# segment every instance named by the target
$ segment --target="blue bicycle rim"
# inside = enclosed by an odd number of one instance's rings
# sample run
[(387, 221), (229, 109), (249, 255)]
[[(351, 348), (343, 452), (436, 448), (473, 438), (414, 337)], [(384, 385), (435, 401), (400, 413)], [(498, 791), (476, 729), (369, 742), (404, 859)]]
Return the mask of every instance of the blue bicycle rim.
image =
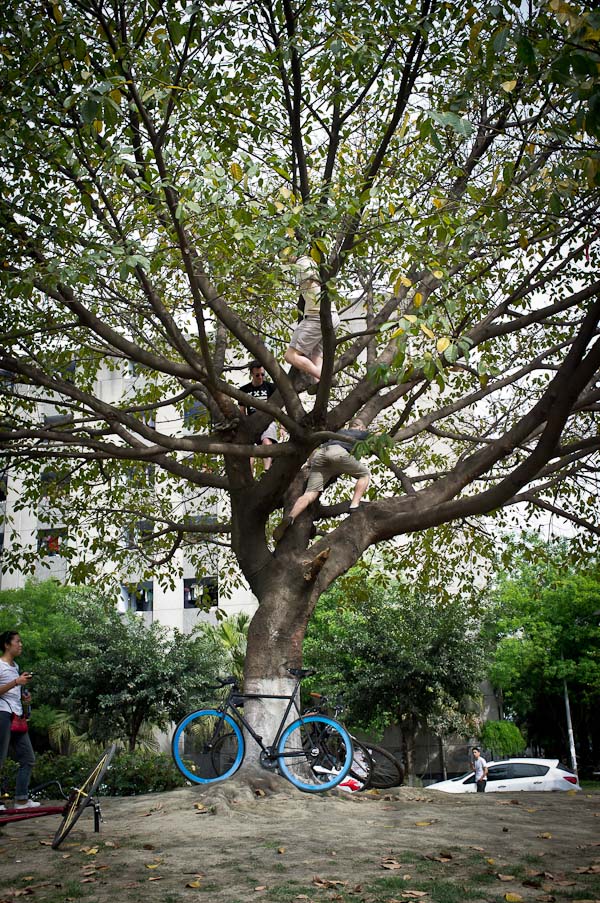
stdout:
[[(225, 780), (232, 776), (239, 768), (243, 760), (245, 751), (245, 744), (241, 730), (233, 718), (214, 709), (207, 709), (194, 712), (185, 717), (176, 727), (171, 743), (172, 756), (179, 770), (189, 781), (199, 784), (208, 784)], [(187, 767), (179, 752), (179, 740), (182, 732), (195, 720), (208, 716), (222, 718), (231, 727), (237, 738), (238, 744), (238, 752), (236, 758), (228, 771), (216, 777), (206, 778), (201, 777)]]
[(353, 756), (353, 748), (350, 736), (342, 725), (327, 716), (317, 715), (310, 715), (296, 720), (287, 727), (281, 737), (278, 747), (278, 753), (284, 752), (287, 738), (300, 725), (313, 722), (325, 723), (333, 727), (342, 738), (346, 748), (346, 755), (344, 764), (339, 773), (331, 776), (330, 780), (313, 786), (302, 782), (296, 776), (292, 774), (287, 766), (285, 757), (278, 758), (278, 766), (282, 774), (295, 786), (302, 791), (316, 793), (332, 789), (338, 785), (347, 775), (351, 767)]

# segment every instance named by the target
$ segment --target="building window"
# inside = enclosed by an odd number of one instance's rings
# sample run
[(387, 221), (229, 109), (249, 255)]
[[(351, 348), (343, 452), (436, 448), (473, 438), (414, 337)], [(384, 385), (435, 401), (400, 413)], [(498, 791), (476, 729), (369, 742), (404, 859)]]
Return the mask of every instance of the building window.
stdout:
[(121, 591), (126, 610), (137, 612), (153, 612), (153, 581), (149, 580), (134, 584), (122, 584)]
[(195, 578), (188, 578), (184, 579), (184, 609), (218, 607), (218, 577), (214, 576), (213, 577)]
[(67, 532), (66, 528), (51, 528), (38, 531), (38, 551), (42, 556), (51, 557), (60, 555), (67, 538)]

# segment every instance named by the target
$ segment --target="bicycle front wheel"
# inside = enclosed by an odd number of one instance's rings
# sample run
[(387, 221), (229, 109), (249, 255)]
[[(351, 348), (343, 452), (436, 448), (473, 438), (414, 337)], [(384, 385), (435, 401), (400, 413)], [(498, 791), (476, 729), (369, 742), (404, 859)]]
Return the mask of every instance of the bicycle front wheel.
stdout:
[(352, 764), (353, 750), (351, 738), (343, 726), (326, 716), (310, 715), (298, 719), (288, 726), (283, 733), (279, 742), (277, 753), (279, 770), (295, 787), (306, 792), (321, 792), (334, 788), (346, 777)]
[(230, 715), (213, 709), (206, 709), (191, 713), (181, 720), (176, 728), (171, 742), (172, 756), (177, 767), (184, 777), (193, 783), (204, 784), (225, 780), (230, 777), (239, 769), (244, 757), (245, 745), (242, 733), (238, 725)]
[(83, 782), (80, 787), (73, 788), (63, 811), (62, 820), (56, 832), (51, 847), (56, 850), (72, 829), (86, 807), (94, 803), (93, 796), (100, 785), (109, 766), (117, 746), (114, 744), (107, 748), (94, 768)]

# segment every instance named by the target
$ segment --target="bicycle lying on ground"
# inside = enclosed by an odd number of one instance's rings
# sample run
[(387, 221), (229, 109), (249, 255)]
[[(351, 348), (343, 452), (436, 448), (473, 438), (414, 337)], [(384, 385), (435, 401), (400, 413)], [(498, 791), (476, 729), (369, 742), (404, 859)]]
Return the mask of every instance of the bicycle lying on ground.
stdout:
[[(171, 744), (175, 764), (186, 779), (194, 783), (207, 784), (225, 780), (234, 775), (243, 762), (246, 750), (243, 727), (261, 748), (259, 760), (262, 767), (268, 770), (277, 771), (299, 789), (306, 792), (322, 792), (336, 787), (346, 776), (351, 766), (353, 754), (352, 742), (346, 729), (330, 717), (315, 713), (302, 715), (297, 702), (299, 686), (303, 678), (316, 673), (306, 669), (289, 668), (289, 673), (297, 679), (290, 695), (241, 693), (234, 677), (219, 681), (219, 686), (230, 688), (225, 701), (217, 708), (202, 709), (185, 716), (176, 727)], [(266, 745), (244, 716), (240, 708), (248, 699), (257, 700), (279, 699), (288, 701), (272, 744)], [(288, 724), (293, 709), (300, 717)]]
[[(404, 777), (404, 770), (401, 764), (394, 755), (384, 748), (369, 741), (360, 741), (354, 735), (350, 734), (354, 749), (354, 755), (349, 774), (362, 785), (360, 790), (375, 789), (388, 789), (392, 787), (402, 785)], [(315, 702), (309, 711), (318, 714), (327, 714), (331, 711), (335, 719), (339, 719), (343, 709), (341, 697), (332, 702), (326, 696), (312, 691), (310, 695)]]
[[(57, 849), (72, 829), (84, 810), (89, 806), (93, 806), (94, 812), (94, 827), (95, 833), (99, 831), (102, 818), (99, 801), (95, 794), (100, 785), (109, 766), (116, 749), (114, 744), (107, 748), (93, 769), (79, 787), (73, 788), (66, 800), (65, 804), (57, 806), (43, 806), (28, 808), (7, 808), (0, 811), (0, 825), (55, 814), (62, 814), (62, 819), (51, 845), (53, 849)], [(52, 784), (57, 784), (61, 794), (65, 796), (59, 781), (52, 781), (33, 789), (39, 791)]]

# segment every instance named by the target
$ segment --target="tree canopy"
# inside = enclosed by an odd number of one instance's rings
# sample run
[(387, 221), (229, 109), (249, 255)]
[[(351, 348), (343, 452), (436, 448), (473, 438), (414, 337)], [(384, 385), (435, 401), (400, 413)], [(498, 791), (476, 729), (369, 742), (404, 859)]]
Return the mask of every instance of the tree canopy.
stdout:
[(308, 629), (305, 644), (305, 662), (319, 672), (312, 682), (315, 688), (333, 698), (340, 694), (344, 707), (344, 717), (353, 726), (362, 730), (380, 732), (391, 723), (400, 725), (408, 745), (412, 744), (416, 730), (429, 728), (444, 733), (456, 730), (473, 734), (473, 699), (479, 695), (479, 687), (483, 674), (484, 647), (478, 615), (458, 596), (452, 604), (445, 604), (434, 592), (426, 593), (386, 579), (369, 577), (363, 568), (354, 568), (321, 597)]
[(165, 728), (199, 702), (221, 665), (224, 652), (207, 633), (188, 636), (169, 630), (156, 621), (149, 625), (131, 613), (119, 614), (111, 599), (89, 590), (60, 587), (52, 580), (41, 584), (29, 584), (22, 590), (0, 592), (0, 627), (18, 629), (24, 639), (23, 667), (34, 671), (32, 689), (34, 710), (41, 714), (38, 724), (46, 718), (50, 724), (58, 711), (68, 713), (79, 732), (96, 741), (120, 739), (127, 742), (130, 749), (134, 749), (142, 726)]
[(568, 745), (563, 682), (567, 682), (578, 754), (584, 768), (595, 766), (600, 742), (596, 715), (600, 701), (600, 662), (598, 654), (600, 635), (600, 573), (596, 563), (584, 569), (574, 568), (569, 558), (568, 545), (557, 545), (546, 550), (537, 543), (515, 558), (512, 572), (501, 579), (493, 598), (493, 629), (498, 643), (493, 658), (489, 676), (503, 694), (506, 711), (524, 727), (530, 743), (549, 754), (555, 753), (567, 757)]
[[(261, 606), (250, 630), (247, 674), (263, 675), (299, 658), (306, 622), (320, 594), (374, 544), (411, 534), (398, 553), (399, 566), (418, 568), (429, 555), (441, 584), (453, 557), (464, 564), (478, 534), (477, 518), (488, 513), (500, 520), (516, 505), (556, 513), (598, 536), (595, 475), (598, 447), (600, 281), (597, 230), (600, 190), (599, 12), (579, 2), (458, 4), (433, 0), (384, 0), (377, 4), (281, 0), (193, 2), (62, 0), (34, 8), (7, 0), (1, 27), (3, 93), (0, 110), (3, 341), (0, 440), (22, 483), (21, 506), (38, 501), (44, 476), (46, 496), (68, 527), (73, 579), (84, 580), (97, 563), (142, 554), (149, 575), (168, 570), (179, 548), (198, 562), (227, 542)], [(358, 412), (375, 434), (361, 449), (377, 455), (369, 504), (347, 519), (347, 503), (314, 504), (274, 550), (268, 518), (301, 488), (300, 468), (311, 451)], [(292, 257), (308, 252), (319, 268), (325, 365), (314, 404), (302, 394), (307, 379), (280, 366), (298, 305)], [(238, 389), (249, 357), (259, 359), (278, 389), (250, 418), (238, 413), (251, 399)], [(14, 546), (4, 554), (7, 567), (32, 566), (38, 549)], [(285, 442), (261, 448), (257, 438), (272, 419), (285, 431)], [(103, 393), (102, 372), (132, 376), (118, 397)], [(229, 498), (218, 519), (200, 516), (222, 492)], [(274, 465), (258, 479), (248, 461), (268, 454)], [(332, 327), (332, 304), (345, 314), (337, 334)], [(310, 544), (315, 519), (322, 534)]]

